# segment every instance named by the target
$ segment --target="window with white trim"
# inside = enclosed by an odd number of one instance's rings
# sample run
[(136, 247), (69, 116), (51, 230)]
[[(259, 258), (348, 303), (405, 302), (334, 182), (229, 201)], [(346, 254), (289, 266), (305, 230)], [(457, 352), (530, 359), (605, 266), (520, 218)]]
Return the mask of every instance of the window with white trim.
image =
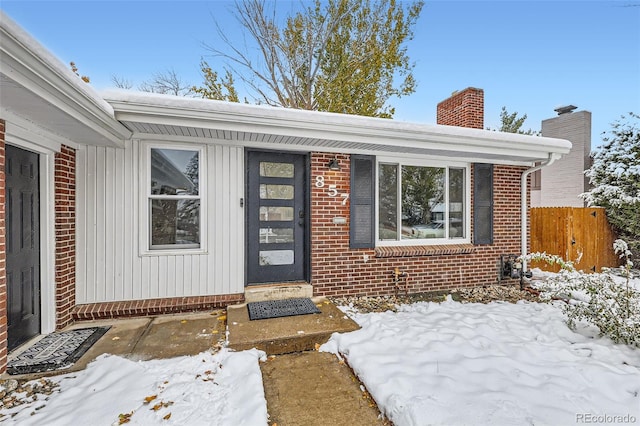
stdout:
[(468, 186), (467, 179), (469, 174), (468, 166), (416, 165), (411, 163), (380, 161), (378, 165), (378, 191), (377, 195), (378, 207), (377, 236), (378, 244), (387, 245), (400, 242), (408, 244), (427, 244), (435, 242), (460, 242), (468, 239)]
[(167, 250), (200, 249), (201, 245), (203, 207), (202, 190), (201, 186), (203, 169), (203, 149), (197, 149), (154, 147), (150, 147), (147, 151), (148, 177), (146, 187), (148, 223), (148, 250)]

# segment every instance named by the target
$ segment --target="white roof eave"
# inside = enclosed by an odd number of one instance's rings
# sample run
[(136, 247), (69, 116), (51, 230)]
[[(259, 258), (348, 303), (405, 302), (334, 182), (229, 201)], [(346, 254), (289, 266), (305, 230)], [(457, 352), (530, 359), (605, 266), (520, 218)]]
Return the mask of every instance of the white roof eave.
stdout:
[(159, 124), (284, 135), (319, 139), (366, 143), (374, 149), (376, 145), (397, 146), (400, 153), (403, 148), (428, 148), (435, 150), (464, 152), (469, 154), (478, 153), (500, 156), (512, 155), (516, 150), (519, 158), (528, 158), (534, 161), (547, 158), (552, 154), (563, 155), (569, 153), (571, 142), (561, 139), (532, 136), (450, 126), (420, 124), (377, 118), (322, 112), (301, 110), (188, 98), (119, 90), (112, 90), (102, 94), (112, 106), (119, 120)]
[[(83, 135), (88, 130), (94, 132), (96, 138), (110, 145), (120, 147), (124, 146), (124, 140), (130, 138), (131, 132), (123, 125), (115, 119), (113, 108), (88, 84), (83, 81), (77, 76), (49, 51), (0, 10), (0, 73), (47, 104), (70, 117), (69, 123), (73, 126), (84, 126)], [(3, 99), (3, 107), (11, 111), (11, 99)], [(75, 142), (93, 144), (89, 139)], [(24, 112), (15, 112), (24, 116)], [(66, 137), (72, 135), (60, 135)], [(24, 117), (30, 119), (35, 117)]]

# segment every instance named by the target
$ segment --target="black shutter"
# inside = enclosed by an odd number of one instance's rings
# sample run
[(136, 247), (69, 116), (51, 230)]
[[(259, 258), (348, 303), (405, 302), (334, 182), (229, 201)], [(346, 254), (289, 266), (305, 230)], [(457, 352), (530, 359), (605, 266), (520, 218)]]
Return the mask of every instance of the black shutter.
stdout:
[(366, 155), (351, 155), (350, 224), (350, 248), (371, 248), (375, 247), (375, 214), (374, 210), (375, 206), (375, 157)]
[(473, 230), (473, 241), (475, 245), (484, 244), (493, 244), (493, 164), (474, 163), (473, 167), (474, 172), (473, 203)]

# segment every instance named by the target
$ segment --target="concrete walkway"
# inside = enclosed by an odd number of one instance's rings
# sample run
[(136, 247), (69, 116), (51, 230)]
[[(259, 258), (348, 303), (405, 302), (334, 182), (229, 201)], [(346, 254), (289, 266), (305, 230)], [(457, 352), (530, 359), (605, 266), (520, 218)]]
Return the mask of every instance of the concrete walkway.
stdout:
[(335, 355), (321, 352), (301, 352), (292, 354), (271, 356), (266, 363), (261, 364), (264, 388), (270, 417), (270, 425), (291, 426), (325, 425), (330, 426), (369, 426), (390, 424), (379, 417), (379, 412), (375, 404), (347, 365), (338, 361)]
[[(224, 339), (226, 328), (225, 320), (226, 316), (224, 309), (206, 312), (181, 314), (152, 317), (145, 317), (78, 322), (64, 329), (63, 331), (84, 328), (102, 326), (110, 326), (109, 330), (71, 367), (63, 370), (21, 375), (2, 374), (1, 379), (32, 379), (82, 370), (92, 361), (102, 354), (110, 354), (122, 356), (134, 360), (163, 359), (186, 355), (195, 355), (209, 349), (218, 343), (218, 339)], [(26, 349), (38, 340), (33, 340), (9, 355), (9, 360)]]
[(312, 298), (321, 313), (314, 314), (250, 321), (246, 305), (228, 306), (227, 313), (229, 347), (238, 350), (257, 348), (269, 354), (267, 363), (260, 363), (263, 379), (263, 384), (270, 417), (270, 425), (289, 426), (329, 425), (334, 426), (369, 426), (386, 424), (379, 417), (379, 412), (375, 404), (348, 366), (332, 354), (316, 352), (317, 348), (328, 340), (334, 332), (344, 333), (360, 329), (357, 324), (325, 298)]
[(97, 342), (70, 369), (25, 375), (2, 375), (0, 379), (29, 380), (81, 370), (97, 357), (106, 353), (122, 356), (134, 360), (148, 360), (198, 354), (220, 344), (225, 340), (228, 322), (230, 348), (240, 350), (256, 347), (271, 354), (261, 366), (263, 382), (271, 426), (318, 425), (389, 425), (379, 418), (379, 411), (349, 367), (337, 359), (335, 355), (314, 351), (318, 346), (326, 341), (333, 332), (349, 332), (359, 327), (331, 303), (323, 299), (313, 299), (323, 313), (309, 315), (253, 321), (249, 321), (246, 306), (240, 305), (224, 310), (196, 313), (125, 319), (92, 321), (77, 323), (66, 329), (72, 329), (110, 325), (109, 331)]

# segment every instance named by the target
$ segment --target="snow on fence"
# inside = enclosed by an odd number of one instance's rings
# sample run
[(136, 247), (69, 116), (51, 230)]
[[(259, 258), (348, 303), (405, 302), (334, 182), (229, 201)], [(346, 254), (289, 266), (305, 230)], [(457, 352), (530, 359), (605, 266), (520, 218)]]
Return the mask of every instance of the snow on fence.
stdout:
[[(586, 272), (601, 272), (602, 267), (618, 267), (621, 262), (613, 249), (613, 243), (616, 238), (615, 234), (607, 220), (604, 208), (594, 207), (581, 208), (571, 207), (543, 207), (530, 209), (530, 252), (543, 252), (560, 256), (566, 260), (573, 261), (577, 270), (582, 270)], [(537, 261), (530, 265), (547, 271), (558, 272), (558, 265), (548, 265)]]

